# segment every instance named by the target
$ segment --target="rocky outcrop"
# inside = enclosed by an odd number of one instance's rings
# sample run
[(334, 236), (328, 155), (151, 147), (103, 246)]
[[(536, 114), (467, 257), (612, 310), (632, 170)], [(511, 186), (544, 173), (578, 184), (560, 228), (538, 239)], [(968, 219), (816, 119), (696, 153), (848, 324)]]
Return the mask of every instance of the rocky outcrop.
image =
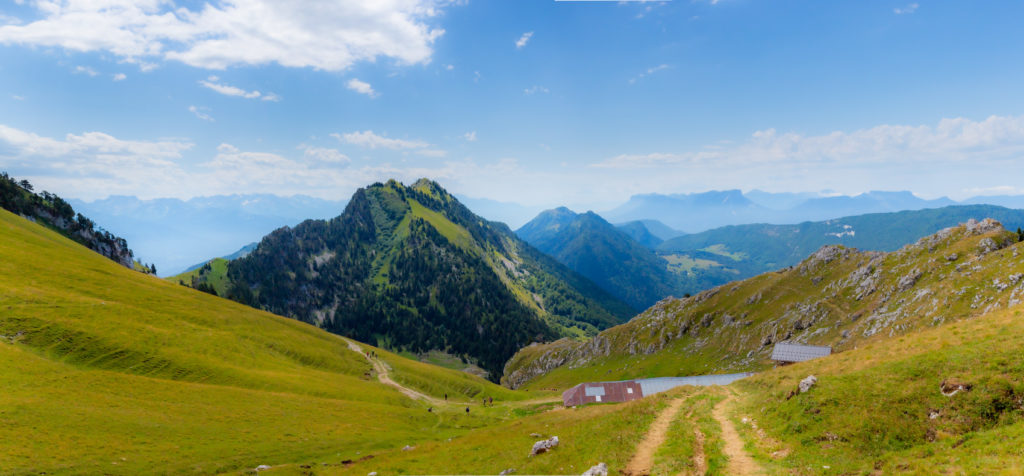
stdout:
[(808, 392), (817, 382), (818, 380), (814, 375), (810, 375), (799, 382), (798, 386), (800, 394)]
[(608, 476), (608, 468), (606, 464), (602, 462), (590, 468), (580, 476)]

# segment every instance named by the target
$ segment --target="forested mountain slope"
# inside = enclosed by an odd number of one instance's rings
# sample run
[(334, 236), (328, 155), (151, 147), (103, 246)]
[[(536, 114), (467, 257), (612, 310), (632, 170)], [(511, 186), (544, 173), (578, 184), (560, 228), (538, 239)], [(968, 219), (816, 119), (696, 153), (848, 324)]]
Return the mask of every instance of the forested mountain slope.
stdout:
[(683, 294), (679, 289), (677, 277), (668, 271), (665, 260), (661, 259), (649, 248), (637, 242), (623, 231), (610, 224), (593, 212), (578, 214), (563, 207), (543, 212), (515, 232), (518, 236), (599, 285), (604, 289), (638, 310), (644, 309), (666, 296)]
[(422, 179), (409, 187), (394, 181), (357, 190), (342, 215), (330, 220), (308, 220), (293, 228), (282, 228), (265, 237), (251, 253), (227, 265), (227, 296), (240, 302), (314, 324), (328, 330), (391, 348), (420, 352), (435, 349), (474, 359), (496, 379), (506, 359), (524, 345), (568, 335), (589, 335), (630, 318), (633, 310), (589, 281), (519, 239), (504, 225), (486, 221), (475, 215), (434, 182)]

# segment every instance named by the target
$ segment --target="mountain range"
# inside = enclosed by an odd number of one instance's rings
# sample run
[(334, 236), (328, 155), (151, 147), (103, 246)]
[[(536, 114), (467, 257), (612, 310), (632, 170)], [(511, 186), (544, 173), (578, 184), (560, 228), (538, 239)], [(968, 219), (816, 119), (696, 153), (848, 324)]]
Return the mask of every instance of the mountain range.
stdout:
[[(515, 232), (518, 236), (541, 251), (552, 256), (563, 264), (593, 281), (604, 290), (621, 299), (638, 311), (646, 308), (659, 300), (676, 292), (679, 288), (676, 276), (669, 272), (665, 262), (650, 249), (636, 241), (628, 234), (612, 225), (593, 212), (579, 214), (563, 207), (543, 212)], [(643, 225), (638, 225), (646, 231)]]
[(589, 281), (516, 237), (506, 226), (479, 218), (434, 182), (425, 179), (408, 186), (394, 181), (376, 184), (356, 191), (342, 215), (328, 220), (307, 220), (292, 228), (283, 227), (264, 237), (253, 251), (222, 266), (216, 261), (193, 276), (170, 279), (220, 294), (243, 303), (314, 324), (330, 331), (391, 348), (419, 352), (438, 350), (473, 360), (497, 379), (506, 359), (524, 345), (566, 335), (584, 336), (625, 321), (636, 311)]
[(907, 191), (872, 191), (853, 196), (809, 193), (773, 193), (756, 190), (744, 193), (740, 189), (686, 194), (648, 194), (634, 195), (625, 204), (599, 214), (611, 222), (618, 223), (648, 219), (659, 220), (670, 227), (692, 233), (730, 225), (759, 223), (792, 224), (808, 221), (819, 221), (856, 215), (936, 208), (961, 204), (991, 204), (1019, 208), (1024, 204), (1024, 197), (1007, 196), (987, 197), (973, 197), (957, 202), (945, 197), (930, 200), (920, 198)]

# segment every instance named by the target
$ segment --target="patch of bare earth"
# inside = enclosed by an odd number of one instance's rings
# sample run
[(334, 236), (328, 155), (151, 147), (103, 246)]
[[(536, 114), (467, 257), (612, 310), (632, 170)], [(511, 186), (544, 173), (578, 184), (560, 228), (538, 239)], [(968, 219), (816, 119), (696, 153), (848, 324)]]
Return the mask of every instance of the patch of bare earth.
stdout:
[(723, 451), (728, 459), (727, 466), (724, 473), (732, 475), (748, 475), (759, 474), (763, 471), (744, 449), (744, 443), (728, 415), (727, 408), (732, 405), (734, 397), (730, 396), (716, 405), (711, 413), (721, 427), (721, 435), (724, 445)]
[(664, 443), (669, 428), (686, 398), (677, 398), (671, 402), (669, 406), (659, 414), (649, 429), (643, 441), (637, 446), (635, 454), (622, 473), (627, 476), (644, 476), (649, 475), (653, 464), (653, 457), (658, 448)]

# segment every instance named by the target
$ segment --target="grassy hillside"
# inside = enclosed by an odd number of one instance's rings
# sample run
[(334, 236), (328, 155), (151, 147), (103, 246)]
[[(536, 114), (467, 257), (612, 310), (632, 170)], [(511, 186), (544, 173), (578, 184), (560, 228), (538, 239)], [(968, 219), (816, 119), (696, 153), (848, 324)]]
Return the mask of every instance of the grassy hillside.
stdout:
[[(297, 321), (263, 312), (124, 268), (50, 230), (0, 210), (0, 358), (0, 474), (57, 473), (83, 474), (196, 473), (241, 472), (261, 464), (275, 465), (310, 460), (337, 462), (408, 445), (457, 437), (474, 428), (496, 425), (532, 412), (531, 407), (475, 409), (470, 415), (455, 406), (425, 411), (429, 403), (412, 400), (376, 380), (371, 366), (339, 337)], [(434, 383), (420, 391), (439, 397), (447, 390), (465, 400), (491, 394), (499, 401), (525, 397), (464, 373), (386, 356), (398, 375)]]
[(212, 292), (219, 296), (226, 296), (229, 289), (230, 282), (227, 276), (227, 268), (230, 260), (223, 258), (214, 258), (206, 263), (189, 271), (173, 276), (164, 279), (170, 282), (192, 287), (207, 292)]
[(523, 348), (506, 366), (505, 382), (516, 387), (528, 382), (527, 388), (564, 388), (586, 380), (611, 380), (636, 377), (722, 373), (768, 368), (772, 343), (787, 341), (831, 346), (842, 351), (882, 338), (886, 338), (1015, 305), (1024, 299), (1024, 255), (1016, 233), (1007, 231), (994, 222), (986, 221), (944, 230), (892, 253), (864, 252), (838, 246), (824, 247), (799, 265), (709, 290), (687, 299), (666, 299), (626, 324), (612, 328), (587, 341), (564, 339), (554, 343)]

